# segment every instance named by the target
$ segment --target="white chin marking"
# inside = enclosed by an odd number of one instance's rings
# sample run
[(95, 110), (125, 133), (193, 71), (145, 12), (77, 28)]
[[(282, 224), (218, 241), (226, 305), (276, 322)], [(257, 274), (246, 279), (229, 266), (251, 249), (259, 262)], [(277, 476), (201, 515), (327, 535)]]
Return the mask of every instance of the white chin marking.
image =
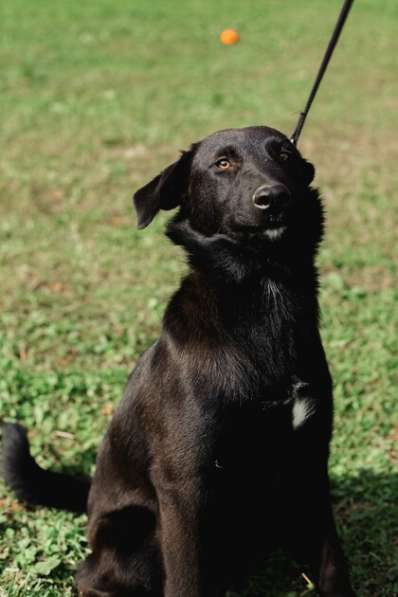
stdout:
[(286, 228), (287, 227), (283, 226), (278, 228), (272, 229), (267, 229), (264, 231), (265, 237), (266, 235), (268, 239), (272, 240), (276, 240), (282, 236), (286, 229)]
[(314, 414), (314, 405), (312, 400), (308, 398), (300, 399), (296, 397), (292, 411), (292, 421), (293, 429), (296, 429), (303, 425), (310, 416)]

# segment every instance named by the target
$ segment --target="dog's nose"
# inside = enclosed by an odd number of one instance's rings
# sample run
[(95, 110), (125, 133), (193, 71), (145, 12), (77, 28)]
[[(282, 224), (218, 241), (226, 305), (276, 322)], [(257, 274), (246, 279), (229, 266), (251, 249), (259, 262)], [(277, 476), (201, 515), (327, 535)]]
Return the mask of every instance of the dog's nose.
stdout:
[(282, 185), (272, 185), (266, 184), (257, 188), (252, 197), (254, 205), (259, 209), (266, 210), (273, 206), (281, 208), (287, 204), (290, 198), (290, 194), (286, 187)]

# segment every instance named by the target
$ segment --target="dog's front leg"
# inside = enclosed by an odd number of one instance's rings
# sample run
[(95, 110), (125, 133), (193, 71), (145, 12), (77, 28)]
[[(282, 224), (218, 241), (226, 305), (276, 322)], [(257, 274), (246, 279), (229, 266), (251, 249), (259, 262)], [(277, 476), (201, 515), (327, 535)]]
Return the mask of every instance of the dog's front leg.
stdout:
[[(331, 395), (325, 392), (322, 399), (318, 397), (322, 395), (322, 391), (306, 383), (299, 382), (294, 385), (293, 394), (295, 399), (292, 414), (293, 429), (295, 440), (294, 455), (289, 459), (291, 467), (290, 488), (285, 495), (296, 495), (294, 503), (287, 507), (291, 517), (290, 524), (296, 554), (298, 558), (302, 557), (309, 564), (321, 597), (355, 597), (350, 581), (345, 559), (336, 528), (331, 501), (328, 471), (328, 446), (331, 433), (332, 409)], [(326, 374), (324, 385), (330, 389)]]
[(197, 505), (199, 493), (196, 480), (189, 480), (181, 490), (162, 488), (158, 491), (161, 533), (161, 545), (165, 570), (165, 597), (197, 597), (201, 596), (200, 585), (198, 531), (198, 509)]
[(160, 515), (161, 545), (165, 572), (165, 586), (164, 597), (220, 597), (220, 592), (208, 576), (208, 570), (203, 561), (203, 546), (201, 542), (200, 508), (201, 498), (200, 483), (198, 478), (189, 478), (180, 486), (158, 488), (158, 496)]
[[(324, 480), (324, 490), (317, 494), (319, 502), (311, 504), (308, 512), (307, 533), (304, 537), (303, 544), (307, 550), (309, 563), (321, 597), (355, 597), (355, 593), (352, 589), (344, 555), (337, 532), (327, 487), (328, 483)], [(314, 486), (314, 496), (317, 490)], [(310, 525), (314, 527), (308, 531)]]
[(312, 536), (313, 544), (309, 542), (308, 547), (311, 554), (310, 563), (318, 586), (319, 594), (323, 597), (355, 597), (355, 593), (352, 589), (344, 556), (336, 529), (331, 505), (329, 496), (324, 494), (321, 498), (325, 500), (323, 515), (314, 523), (319, 524), (318, 531), (318, 535)]
[(355, 593), (352, 589), (345, 559), (336, 528), (332, 509), (326, 465), (312, 468), (307, 461), (306, 466), (305, 479), (296, 479), (295, 487), (300, 489), (295, 500), (294, 519), (291, 523), (291, 531), (293, 531), (296, 556), (298, 560), (306, 561), (309, 565), (321, 597), (355, 597)]

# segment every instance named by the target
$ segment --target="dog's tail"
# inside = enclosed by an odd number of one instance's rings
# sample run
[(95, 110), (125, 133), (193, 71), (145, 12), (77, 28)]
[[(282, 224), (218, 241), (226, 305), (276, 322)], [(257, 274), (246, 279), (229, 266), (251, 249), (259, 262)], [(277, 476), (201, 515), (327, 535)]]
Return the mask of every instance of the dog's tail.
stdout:
[(14, 492), (18, 499), (32, 505), (37, 505), (55, 508), (80, 513), (86, 512), (88, 495), (91, 483), (91, 478), (82, 476), (75, 476), (46, 470), (40, 467), (31, 455), (26, 430), (17, 423), (6, 423), (2, 425), (3, 447), (2, 454), (3, 474), (6, 483)]

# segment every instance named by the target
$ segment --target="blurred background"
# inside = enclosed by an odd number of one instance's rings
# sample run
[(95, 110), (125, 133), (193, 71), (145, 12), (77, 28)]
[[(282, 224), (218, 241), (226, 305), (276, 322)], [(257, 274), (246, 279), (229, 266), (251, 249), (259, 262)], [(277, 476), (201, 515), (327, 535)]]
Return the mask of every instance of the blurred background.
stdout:
[[(130, 199), (134, 191), (177, 156), (177, 152), (216, 129), (265, 123), (290, 134), (306, 99), (342, 2), (335, 0), (228, 0), (167, 0), (99, 0), (95, 2), (6, 0), (1, 6), (0, 73), (1, 94), (0, 259), (0, 418), (18, 419), (30, 429), (34, 452), (42, 465), (85, 472), (92, 470), (97, 446), (128, 375), (139, 354), (157, 337), (164, 307), (185, 268), (183, 255), (163, 237), (164, 214), (145, 231), (137, 232)], [(336, 513), (352, 569), (354, 584), (360, 597), (398, 596), (398, 521), (397, 294), (398, 76), (398, 5), (396, 0), (357, 0), (300, 140), (300, 149), (317, 167), (316, 183), (322, 190), (328, 215), (327, 234), (319, 259), (322, 276), (322, 333), (335, 382), (336, 418), (331, 464)], [(26, 510), (0, 484), (0, 596), (73, 596), (73, 574), (86, 549), (83, 517), (43, 510)], [(311, 584), (301, 576), (301, 571), (278, 555), (251, 584), (244, 597), (312, 595)], [(242, 39), (233, 47), (221, 46), (219, 33), (227, 27), (237, 28)]]

